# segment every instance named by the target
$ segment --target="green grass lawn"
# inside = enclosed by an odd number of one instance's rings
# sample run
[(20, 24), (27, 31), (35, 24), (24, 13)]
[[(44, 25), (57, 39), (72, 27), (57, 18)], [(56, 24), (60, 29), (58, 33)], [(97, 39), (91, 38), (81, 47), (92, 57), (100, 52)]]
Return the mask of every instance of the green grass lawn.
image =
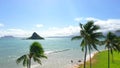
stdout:
[[(103, 52), (98, 53), (93, 57), (92, 62), (92, 68), (108, 68), (108, 56), (107, 51), (103, 51)], [(110, 68), (120, 68), (120, 53), (116, 52), (114, 52), (114, 62), (112, 62), (112, 56), (110, 56), (111, 60), (110, 58)], [(89, 66), (89, 62), (87, 62), (87, 64), (86, 68), (91, 68)], [(82, 66), (81, 64), (79, 68), (83, 68), (83, 64)]]

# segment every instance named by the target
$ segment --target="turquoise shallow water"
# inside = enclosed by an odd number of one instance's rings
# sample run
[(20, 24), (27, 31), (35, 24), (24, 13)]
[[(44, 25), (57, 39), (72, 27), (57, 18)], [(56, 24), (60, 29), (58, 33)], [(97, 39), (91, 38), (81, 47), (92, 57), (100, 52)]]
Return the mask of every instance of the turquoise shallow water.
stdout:
[[(16, 61), (16, 59), (24, 54), (28, 53), (29, 51), (29, 46), (33, 43), (31, 42), (37, 41), (41, 43), (44, 49), (46, 54), (48, 57), (48, 59), (42, 59), (42, 63), (44, 64), (40, 65), (36, 63), (32, 63), (32, 67), (35, 68), (71, 68), (69, 67), (75, 64), (78, 64), (78, 60), (83, 60), (84, 52), (81, 51), (80, 45), (80, 41), (71, 41), (71, 38), (47, 38), (44, 40), (30, 40), (14, 39), (0, 39), (0, 68), (25, 68), (21, 65), (23, 64), (19, 64), (17, 65), (15, 61)], [(103, 47), (98, 47), (99, 49), (103, 49)], [(73, 60), (73, 63), (69, 62), (72, 60)]]

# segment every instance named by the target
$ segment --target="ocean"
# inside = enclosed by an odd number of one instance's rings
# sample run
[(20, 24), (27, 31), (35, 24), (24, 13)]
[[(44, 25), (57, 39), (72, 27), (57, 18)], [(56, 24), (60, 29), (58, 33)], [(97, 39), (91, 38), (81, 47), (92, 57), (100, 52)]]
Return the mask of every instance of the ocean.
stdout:
[[(3, 38), (5, 39), (0, 39), (0, 68), (26, 68), (24, 67), (23, 67), (22, 63), (18, 64), (16, 64), (16, 59), (21, 56), (25, 54), (29, 53), (29, 48), (31, 44), (35, 41), (36, 41), (42, 44), (43, 49), (44, 48), (46, 56), (49, 58), (47, 59), (41, 59), (42, 63), (42, 65), (38, 64), (39, 63), (32, 62), (32, 68), (72, 68), (73, 65), (78, 64), (79, 64), (79, 60), (83, 61), (84, 54), (85, 53), (81, 51), (80, 42), (82, 41), (78, 40), (71, 41), (71, 38), (45, 38), (45, 40), (25, 40), (17, 38)], [(97, 47), (101, 50), (104, 49), (103, 46), (101, 46)], [(73, 60), (73, 63), (71, 63), (71, 60)], [(95, 51), (94, 49), (93, 52)]]

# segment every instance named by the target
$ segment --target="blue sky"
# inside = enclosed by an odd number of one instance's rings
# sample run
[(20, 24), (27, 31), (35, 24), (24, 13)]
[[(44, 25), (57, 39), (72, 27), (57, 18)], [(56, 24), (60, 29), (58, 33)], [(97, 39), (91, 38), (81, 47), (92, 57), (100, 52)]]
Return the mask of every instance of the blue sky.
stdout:
[[(107, 26), (106, 29), (110, 28), (111, 21), (114, 26), (111, 27), (115, 28), (117, 24), (118, 27), (114, 29), (116, 29), (120, 29), (120, 14), (119, 16), (120, 10), (120, 4), (119, 6), (120, 1), (118, 0), (0, 0), (0, 36), (9, 35), (24, 36), (28, 36), (30, 35), (35, 31), (44, 36), (51, 36), (66, 35), (71, 35), (76, 33), (79, 32), (79, 28), (78, 24), (79, 21), (83, 23), (85, 23), (87, 19), (91, 19), (96, 20), (97, 18), (97, 22), (95, 22), (99, 25), (104, 25), (102, 24), (103, 22), (105, 26), (107, 24), (108, 28)], [(113, 22), (117, 22), (118, 23), (113, 23)], [(113, 29), (109, 29), (109, 30), (113, 30)], [(107, 21), (108, 23), (108, 24), (106, 23)]]

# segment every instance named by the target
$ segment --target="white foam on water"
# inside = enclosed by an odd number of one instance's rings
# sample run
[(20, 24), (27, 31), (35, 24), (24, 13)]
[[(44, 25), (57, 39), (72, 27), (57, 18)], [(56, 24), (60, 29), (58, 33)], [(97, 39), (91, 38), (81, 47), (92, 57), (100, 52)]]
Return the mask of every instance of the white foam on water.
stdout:
[(53, 51), (46, 51), (45, 54), (49, 54), (55, 52)]
[(63, 49), (65, 50), (60, 50), (50, 51), (46, 51), (45, 54), (57, 53), (67, 51), (71, 49)]

